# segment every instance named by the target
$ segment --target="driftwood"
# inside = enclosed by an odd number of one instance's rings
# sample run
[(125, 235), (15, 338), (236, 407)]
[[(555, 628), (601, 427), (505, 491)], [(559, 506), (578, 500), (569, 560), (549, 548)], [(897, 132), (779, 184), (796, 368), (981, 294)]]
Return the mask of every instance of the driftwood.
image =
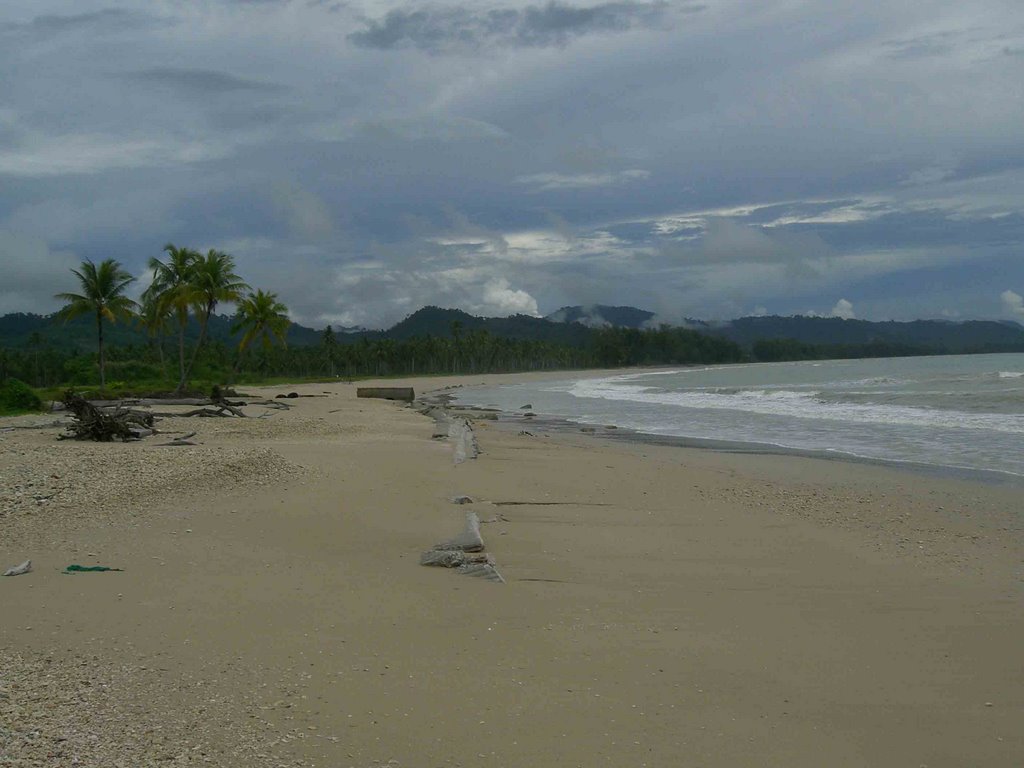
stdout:
[(167, 442), (157, 444), (157, 447), (193, 446), (198, 445), (198, 443), (189, 440), (196, 435), (196, 432), (192, 432), (173, 439)]
[[(73, 413), (75, 419), (66, 427), (68, 433), (60, 437), (105, 442), (117, 439), (126, 440), (135, 439), (134, 430), (142, 426), (138, 417), (129, 418), (130, 411), (118, 409), (111, 411), (98, 408), (73, 391), (68, 389), (65, 393), (62, 401), (67, 409)], [(149, 419), (148, 427), (152, 426), (153, 418), (152, 414), (146, 414)]]
[(267, 400), (265, 401), (253, 401), (251, 404), (279, 410), (290, 410), (293, 406), (287, 403), (281, 402), (274, 400)]
[(359, 387), (357, 390), (357, 398), (376, 398), (394, 400), (407, 401), (412, 402), (415, 398), (414, 389), (411, 387)]
[(238, 406), (246, 406), (247, 402), (237, 401), (230, 401), (221, 396), (201, 401), (197, 404), (213, 407), (203, 407), (184, 412), (157, 412), (152, 415), (168, 418), (199, 417), (228, 417), (233, 416), (245, 418), (246, 414), (240, 410)]

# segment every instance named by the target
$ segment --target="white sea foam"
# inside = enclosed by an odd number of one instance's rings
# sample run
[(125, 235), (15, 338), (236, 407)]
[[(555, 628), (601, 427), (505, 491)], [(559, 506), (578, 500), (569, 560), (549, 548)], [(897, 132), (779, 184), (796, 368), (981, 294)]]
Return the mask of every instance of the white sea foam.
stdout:
[(655, 391), (650, 387), (634, 384), (623, 384), (611, 379), (577, 381), (568, 391), (573, 397), (665, 405), (680, 408), (742, 412), (789, 418), (863, 424), (881, 424), (977, 430), (1024, 435), (1024, 416), (1013, 414), (970, 413), (921, 407), (875, 404), (820, 402), (813, 392), (788, 390), (746, 389), (730, 394), (701, 390), (688, 390), (673, 392)]
[[(658, 435), (843, 454), (881, 460), (1024, 475), (1024, 453), (1020, 449), (1024, 425), (1024, 354), (872, 360), (721, 365), (633, 372), (593, 379), (517, 384), (479, 393), (469, 403), (493, 402), (513, 414), (525, 403), (532, 403), (536, 413), (588, 424), (615, 424), (623, 429)], [(464, 390), (459, 399), (472, 398), (472, 390)]]

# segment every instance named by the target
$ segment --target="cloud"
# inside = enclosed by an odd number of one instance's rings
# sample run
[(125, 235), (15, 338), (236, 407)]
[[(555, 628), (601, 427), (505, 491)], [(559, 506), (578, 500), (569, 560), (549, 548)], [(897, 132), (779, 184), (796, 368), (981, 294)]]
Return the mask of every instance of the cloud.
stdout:
[(782, 315), (810, 306), (827, 313), (822, 297), (855, 297), (857, 317), (936, 317), (945, 309), (967, 318), (997, 316), (999, 293), (1024, 283), (1024, 147), (1019, 65), (1024, 36), (1020, 14), (1009, 0), (829, 4), (768, 0), (752, 12), (740, 2), (716, 3), (700, 14), (683, 0), (418, 0), (165, 3), (7, 0), (0, 8), (0, 125), (0, 228), (47, 243), (39, 259), (116, 257), (137, 273), (167, 240), (203, 249), (229, 243), (246, 279), (278, 294), (306, 323), (347, 315), (360, 322), (388, 324), (428, 302), (491, 311), (549, 311), (566, 304), (633, 304), (669, 317), (730, 318), (762, 305)]
[(159, 18), (142, 12), (113, 8), (106, 8), (101, 10), (69, 15), (46, 14), (36, 16), (28, 22), (0, 25), (0, 30), (31, 34), (40, 37), (50, 37), (66, 33), (87, 32), (91, 34), (144, 28), (159, 23)]
[(421, 270), (405, 271), (359, 267), (338, 272), (333, 284), (334, 301), (332, 307), (323, 308), (314, 323), (332, 322), (348, 326), (385, 327), (426, 305), (457, 307), (479, 316), (507, 316), (513, 314), (540, 315), (536, 299), (524, 289), (515, 287), (507, 278), (494, 274), (491, 268), (458, 267), (436, 271)]
[(846, 299), (841, 298), (836, 303), (830, 312), (830, 316), (845, 319), (854, 319), (856, 316), (852, 303)]
[(231, 151), (227, 145), (214, 139), (210, 141), (191, 141), (172, 138), (143, 138), (121, 139), (101, 134), (71, 134), (59, 136), (37, 136), (17, 147), (0, 151), (0, 175), (27, 177), (40, 177), (95, 173), (108, 170), (167, 166), (224, 158)]
[(239, 91), (264, 92), (273, 92), (283, 90), (283, 86), (276, 84), (237, 76), (227, 73), (213, 70), (165, 67), (157, 67), (123, 75), (124, 79), (141, 83), (148, 86), (166, 86), (187, 94), (192, 94), (207, 97)]
[(1004, 315), (1016, 318), (1024, 317), (1024, 298), (1020, 295), (1011, 290), (1005, 290), (1000, 295)]
[(331, 235), (335, 229), (333, 217), (323, 200), (315, 194), (295, 183), (279, 182), (271, 188), (271, 197), (274, 207), (285, 222), (292, 237), (305, 242), (325, 239)]
[[(531, 5), (521, 8), (475, 9), (470, 6), (428, 7), (416, 10), (392, 10), (380, 19), (365, 19), (365, 29), (349, 34), (348, 39), (357, 46), (382, 49), (410, 47), (432, 52), (479, 49), (486, 46), (537, 47), (562, 46), (574, 38), (589, 34), (623, 32), (637, 28), (654, 28), (664, 22), (672, 4), (664, 1), (634, 2), (627, 0), (580, 7), (554, 0), (542, 5)], [(701, 10), (703, 6), (676, 6), (691, 12)]]
[(56, 292), (75, 290), (74, 277), (68, 270), (79, 267), (79, 261), (68, 251), (52, 251), (43, 240), (0, 229), (0, 262), (3, 266), (3, 279), (0, 283), (0, 305), (4, 312), (26, 312), (44, 314), (58, 309), (61, 303), (53, 297)]
[(543, 173), (520, 176), (515, 179), (516, 183), (532, 186), (536, 192), (556, 190), (581, 189), (612, 186), (648, 179), (650, 175), (648, 171), (640, 169), (631, 169), (618, 172), (610, 173), (568, 174)]
[(539, 316), (537, 301), (529, 294), (522, 290), (513, 289), (507, 279), (498, 277), (487, 281), (484, 286), (481, 298), (477, 306), (479, 311), (483, 314), (502, 316), (514, 314), (524, 314), (534, 316)]
[(883, 46), (887, 52), (887, 56), (892, 59), (911, 59), (949, 55), (953, 51), (959, 35), (955, 32), (947, 31), (923, 35), (913, 38), (887, 41)]

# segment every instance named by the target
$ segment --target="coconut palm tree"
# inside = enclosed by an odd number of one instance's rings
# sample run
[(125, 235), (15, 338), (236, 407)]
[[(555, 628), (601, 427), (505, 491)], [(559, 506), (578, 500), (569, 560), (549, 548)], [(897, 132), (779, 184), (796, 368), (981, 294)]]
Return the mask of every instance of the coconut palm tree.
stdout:
[(190, 303), (200, 323), (200, 334), (189, 365), (185, 370), (179, 383), (179, 389), (184, 389), (206, 337), (209, 319), (220, 302), (235, 302), (242, 298), (242, 292), (250, 288), (235, 271), (234, 259), (228, 254), (211, 249), (205, 256), (201, 256), (193, 262), (189, 286)]
[(125, 319), (132, 317), (137, 306), (136, 302), (124, 295), (126, 287), (136, 279), (123, 269), (117, 260), (107, 259), (97, 265), (90, 260), (83, 261), (79, 270), (70, 270), (79, 280), (82, 293), (59, 293), (54, 297), (68, 303), (58, 312), (65, 322), (82, 315), (95, 314), (97, 329), (98, 355), (101, 389), (105, 389), (105, 358), (103, 324), (104, 320), (114, 323), (118, 318)]
[(154, 256), (147, 264), (153, 273), (153, 281), (143, 294), (144, 301), (154, 300), (162, 310), (172, 312), (177, 320), (178, 328), (179, 389), (184, 387), (185, 373), (185, 334), (192, 297), (192, 276), (195, 264), (203, 258), (200, 253), (188, 248), (179, 248), (168, 242), (163, 249), (168, 255), (167, 261), (163, 262)]
[(164, 340), (169, 328), (169, 322), (173, 313), (173, 309), (160, 301), (158, 297), (147, 292), (143, 292), (138, 318), (139, 324), (156, 347), (162, 376), (166, 378), (167, 372), (164, 351)]
[(254, 293), (251, 292), (238, 303), (235, 322), (231, 332), (245, 331), (238, 345), (238, 354), (233, 374), (238, 374), (243, 354), (250, 343), (259, 338), (265, 349), (269, 349), (276, 338), (282, 346), (286, 346), (286, 334), (291, 322), (287, 315), (287, 307), (278, 300), (275, 293), (258, 290)]

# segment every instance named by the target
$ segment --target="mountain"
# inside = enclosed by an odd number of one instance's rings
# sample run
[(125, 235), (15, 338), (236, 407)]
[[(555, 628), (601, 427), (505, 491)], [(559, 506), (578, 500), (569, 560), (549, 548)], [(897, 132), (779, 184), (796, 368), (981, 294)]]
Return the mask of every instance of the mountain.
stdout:
[[(743, 317), (720, 324), (686, 319), (686, 327), (703, 333), (724, 337), (749, 350), (759, 340), (789, 340), (824, 347), (862, 347), (879, 344), (921, 352), (952, 353), (995, 351), (1024, 351), (1024, 327), (1014, 322), (918, 320), (909, 322), (852, 320), (836, 318), (796, 316)], [(350, 344), (364, 340), (393, 339), (397, 341), (424, 336), (451, 337), (456, 329), (463, 337), (483, 330), (496, 337), (534, 340), (581, 348), (591, 343), (597, 327), (614, 326), (636, 329), (648, 326), (655, 314), (635, 307), (598, 305), (564, 307), (544, 318), (521, 315), (499, 318), (478, 317), (459, 310), (428, 306), (413, 313), (386, 331), (335, 328), (337, 343)], [(19, 313), (0, 316), (0, 348), (46, 348), (92, 352), (95, 348), (95, 327), (91, 319), (83, 317), (65, 324), (54, 316)], [(111, 346), (144, 345), (149, 341), (137, 324), (105, 324), (105, 337)], [(231, 332), (232, 318), (224, 314), (210, 317), (209, 338), (233, 347), (239, 336)], [(300, 347), (320, 344), (323, 331), (292, 323), (286, 336), (289, 346)], [(186, 329), (187, 340), (193, 344), (199, 333), (198, 323), (192, 318)]]
[(642, 328), (655, 317), (654, 313), (629, 306), (590, 305), (592, 306), (565, 306), (548, 315), (543, 319), (557, 323), (577, 323), (590, 327), (600, 327), (611, 326), (631, 328)]
[(970, 321), (918, 320), (905, 322), (887, 321), (880, 322), (828, 317), (782, 316), (764, 316), (739, 318), (717, 326), (708, 325), (700, 330), (726, 337), (746, 347), (761, 339), (791, 339), (805, 343), (819, 345), (862, 345), (880, 342), (889, 344), (910, 346), (950, 353), (1024, 349), (1024, 327), (1012, 322), (988, 321)]
[[(749, 349), (756, 341), (770, 339), (791, 339), (806, 344), (825, 346), (861, 346), (878, 343), (951, 353), (989, 351), (1024, 351), (1024, 327), (1014, 322), (972, 320), (968, 321), (920, 320), (903, 322), (887, 321), (846, 320), (833, 317), (783, 316), (758, 316), (740, 318), (720, 323), (686, 319), (685, 326), (694, 330), (727, 338)], [(555, 322), (595, 327), (612, 326), (631, 328), (648, 328), (655, 313), (633, 307), (595, 305), (590, 307), (566, 306), (549, 315), (545, 319)]]
[(523, 315), (514, 315), (502, 318), (486, 318), (474, 316), (460, 310), (428, 306), (417, 311), (386, 331), (382, 332), (383, 337), (399, 340), (420, 336), (452, 337), (453, 333), (453, 324), (458, 323), (459, 333), (463, 335), (476, 331), (487, 331), (494, 336), (545, 341), (576, 346), (583, 346), (589, 338), (589, 330), (582, 325), (551, 322), (546, 319)]

